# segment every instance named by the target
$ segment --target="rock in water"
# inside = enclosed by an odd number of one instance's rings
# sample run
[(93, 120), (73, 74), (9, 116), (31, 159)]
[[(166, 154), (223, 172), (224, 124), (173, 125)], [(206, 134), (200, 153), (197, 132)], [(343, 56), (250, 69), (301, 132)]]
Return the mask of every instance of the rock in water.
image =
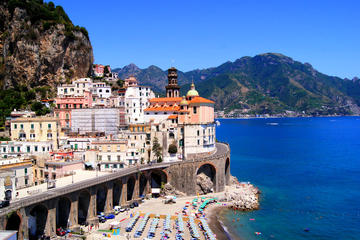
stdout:
[(196, 191), (200, 194), (205, 194), (213, 192), (214, 186), (212, 180), (206, 174), (202, 173), (201, 173), (197, 175), (196, 184)]

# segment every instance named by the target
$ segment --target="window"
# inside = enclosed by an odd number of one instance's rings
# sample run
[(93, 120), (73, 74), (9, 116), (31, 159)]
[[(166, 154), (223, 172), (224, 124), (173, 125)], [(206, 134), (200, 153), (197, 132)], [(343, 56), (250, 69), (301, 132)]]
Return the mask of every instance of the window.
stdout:
[(67, 105), (69, 104), (66, 104), (66, 108), (67, 110), (69, 106)]
[(34, 151), (37, 152), (38, 150), (38, 146), (34, 146)]
[(20, 124), (20, 128), (23, 129), (24, 128), (23, 124)]
[(74, 109), (76, 109), (76, 104), (74, 104)]
[(25, 185), (28, 185), (28, 179), (25, 179)]
[(30, 146), (27, 146), (27, 151), (29, 154), (30, 150)]
[(19, 145), (17, 148), (17, 152), (20, 152), (21, 151), (21, 147)]
[(30, 134), (30, 139), (35, 139), (35, 134)]
[(200, 132), (201, 131), (197, 130), (197, 136), (200, 136)]
[(27, 168), (24, 169), (25, 175), (27, 175)]
[(80, 104), (80, 110), (82, 108), (82, 104)]
[(117, 159), (119, 163), (121, 160), (121, 156), (119, 155), (117, 155)]
[(12, 145), (11, 149), (11, 152), (14, 152), (14, 147)]
[(197, 107), (193, 107), (193, 113), (196, 114), (197, 114)]
[(197, 140), (198, 145), (200, 145), (200, 140)]
[(101, 161), (102, 161), (102, 155), (98, 155), (98, 160)]
[(117, 152), (120, 152), (120, 145), (118, 145), (117, 148)]
[(34, 129), (34, 124), (31, 124), (31, 129)]
[(48, 129), (51, 129), (51, 124), (48, 124)]
[(19, 138), (22, 139), (26, 139), (26, 134), (24, 133), (19, 133)]
[(111, 162), (111, 155), (109, 155), (107, 157), (109, 162), (110, 160)]
[(17, 124), (14, 124), (14, 129), (17, 129)]
[(54, 166), (53, 168), (54, 172), (56, 170), (56, 166)]
[(46, 148), (44, 147), (42, 147), (42, 151), (45, 152), (46, 150)]
[(113, 164), (113, 168), (117, 168), (117, 164)]
[(109, 168), (109, 164), (105, 164), (105, 168)]
[(48, 139), (52, 139), (52, 133), (47, 133), (47, 137)]
[(107, 151), (110, 152), (111, 152), (111, 146), (109, 144), (107, 147)]

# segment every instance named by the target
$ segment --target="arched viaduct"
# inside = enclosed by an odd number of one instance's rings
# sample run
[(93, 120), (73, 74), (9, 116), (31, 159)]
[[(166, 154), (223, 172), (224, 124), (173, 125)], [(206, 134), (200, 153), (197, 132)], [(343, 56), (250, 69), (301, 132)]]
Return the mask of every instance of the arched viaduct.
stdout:
[(20, 199), (11, 203), (9, 207), (0, 209), (0, 229), (14, 230), (18, 230), (18, 239), (37, 239), (38, 235), (55, 236), (57, 227), (65, 227), (76, 228), (86, 221), (89, 223), (96, 223), (98, 212), (110, 213), (116, 205), (126, 206), (132, 202), (139, 200), (140, 196), (150, 193), (153, 187), (158, 188), (162, 185), (168, 182), (178, 190), (190, 195), (196, 195), (196, 175), (203, 171), (214, 182), (214, 192), (223, 191), (230, 179), (230, 149), (227, 144), (217, 143), (217, 149), (215, 153), (210, 155), (176, 162), (155, 164), (129, 168), (113, 173), (73, 184), (69, 186), (53, 189), (33, 196)]

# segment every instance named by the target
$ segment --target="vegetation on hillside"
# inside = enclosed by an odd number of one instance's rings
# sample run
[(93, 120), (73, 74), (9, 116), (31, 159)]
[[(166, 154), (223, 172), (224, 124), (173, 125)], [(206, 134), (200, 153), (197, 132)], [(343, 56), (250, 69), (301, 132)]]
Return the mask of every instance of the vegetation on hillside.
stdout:
[(36, 92), (42, 92), (41, 95), (45, 92), (44, 97), (47, 97), (47, 88), (42, 88), (30, 89), (25, 86), (19, 86), (14, 88), (5, 90), (0, 90), (0, 126), (4, 125), (6, 119), (14, 109), (26, 109), (30, 110), (35, 111), (37, 115), (44, 115), (50, 113), (50, 109), (49, 109), (36, 99)]
[(47, 3), (42, 0), (8, 0), (7, 2), (9, 10), (12, 15), (16, 8), (20, 8), (26, 10), (32, 24), (36, 24), (38, 23), (42, 24), (43, 30), (45, 31), (49, 29), (53, 26), (57, 24), (63, 24), (65, 27), (65, 35), (70, 38), (74, 39), (75, 37), (72, 31), (80, 31), (89, 39), (87, 30), (83, 27), (78, 26), (74, 26), (70, 19), (61, 6), (57, 6), (51, 1)]

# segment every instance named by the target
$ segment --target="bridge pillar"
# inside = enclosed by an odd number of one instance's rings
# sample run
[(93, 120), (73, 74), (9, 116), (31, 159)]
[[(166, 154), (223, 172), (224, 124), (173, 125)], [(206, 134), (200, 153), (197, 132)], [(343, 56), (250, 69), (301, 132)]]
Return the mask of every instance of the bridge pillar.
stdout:
[(78, 222), (78, 202), (79, 194), (77, 191), (76, 193), (72, 193), (70, 197), (71, 201), (70, 212), (69, 218), (70, 226), (69, 224), (70, 229), (74, 229), (79, 227)]
[(109, 184), (109, 182), (105, 185), (107, 185), (107, 196), (105, 204), (105, 213), (108, 214), (113, 212), (113, 184), (111, 181)]
[(122, 186), (121, 197), (120, 201), (122, 206), (126, 205), (127, 201), (127, 178), (128, 177), (122, 179)]
[(48, 211), (48, 215), (46, 220), (45, 231), (45, 235), (49, 236), (52, 238), (56, 237), (56, 211), (57, 199), (52, 199), (47, 202)]
[(90, 201), (89, 206), (87, 219), (88, 223), (96, 223), (98, 221), (97, 216), (96, 200), (97, 190), (96, 186), (90, 188)]
[(134, 190), (132, 198), (132, 200), (137, 199), (139, 198), (140, 184), (140, 176), (137, 172), (135, 175), (135, 183)]
[(19, 208), (19, 213), (21, 217), (21, 221), (18, 234), (18, 240), (29, 239), (28, 224), (28, 216), (26, 214), (26, 210), (25, 208), (21, 208), (20, 210)]

